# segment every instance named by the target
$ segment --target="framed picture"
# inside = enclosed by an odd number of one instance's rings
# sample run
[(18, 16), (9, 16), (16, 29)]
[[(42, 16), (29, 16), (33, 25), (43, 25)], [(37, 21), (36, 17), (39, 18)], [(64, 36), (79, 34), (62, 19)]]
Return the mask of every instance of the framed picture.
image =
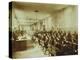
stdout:
[(42, 3), (25, 2), (18, 2), (14, 1), (9, 3), (9, 57), (14, 59), (17, 58), (31, 58), (36, 57), (34, 58), (39, 57), (48, 57), (53, 56), (51, 57), (57, 56), (74, 55), (78, 55), (78, 6), (76, 5), (59, 4)]

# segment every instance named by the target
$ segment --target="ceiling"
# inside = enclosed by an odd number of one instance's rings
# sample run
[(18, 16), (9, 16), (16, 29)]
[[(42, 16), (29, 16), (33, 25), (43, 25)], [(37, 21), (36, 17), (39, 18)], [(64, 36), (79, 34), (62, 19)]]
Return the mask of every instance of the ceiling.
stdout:
[(71, 6), (69, 5), (57, 4), (52, 4), (40, 3), (36, 3), (24, 2), (13, 2), (13, 6), (18, 9), (25, 10), (29, 10), (33, 11), (37, 10), (43, 12), (52, 12), (60, 10), (67, 7), (67, 6)]
[[(12, 5), (13, 9), (15, 9), (15, 13), (18, 18), (18, 20), (21, 24), (23, 24), (23, 25), (30, 25), (38, 21), (36, 20), (36, 15), (38, 20), (40, 20), (45, 18), (49, 16), (48, 14), (54, 13), (55, 11), (58, 11), (61, 10), (71, 5), (61, 5), (61, 4), (45, 4), (45, 3), (43, 4), (43, 3), (30, 3), (30, 2), (13, 2), (13, 5)], [(37, 15), (34, 12), (36, 12), (37, 13)], [(30, 20), (30, 19), (32, 19)], [(31, 20), (33, 20), (31, 21)]]

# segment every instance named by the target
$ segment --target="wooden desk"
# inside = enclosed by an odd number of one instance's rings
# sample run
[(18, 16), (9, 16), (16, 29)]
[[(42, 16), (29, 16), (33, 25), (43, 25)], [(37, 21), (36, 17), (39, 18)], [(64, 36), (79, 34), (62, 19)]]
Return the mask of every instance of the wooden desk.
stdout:
[(12, 49), (15, 51), (19, 51), (28, 49), (27, 48), (27, 40), (15, 40), (17, 41), (12, 41)]

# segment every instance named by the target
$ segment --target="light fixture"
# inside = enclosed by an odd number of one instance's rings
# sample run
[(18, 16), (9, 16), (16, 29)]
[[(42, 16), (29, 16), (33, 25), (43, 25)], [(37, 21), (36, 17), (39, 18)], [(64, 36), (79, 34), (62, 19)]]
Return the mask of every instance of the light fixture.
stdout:
[(40, 11), (36, 10), (34, 12), (36, 13), (35, 17), (36, 15), (36, 19), (37, 21), (37, 13)]

